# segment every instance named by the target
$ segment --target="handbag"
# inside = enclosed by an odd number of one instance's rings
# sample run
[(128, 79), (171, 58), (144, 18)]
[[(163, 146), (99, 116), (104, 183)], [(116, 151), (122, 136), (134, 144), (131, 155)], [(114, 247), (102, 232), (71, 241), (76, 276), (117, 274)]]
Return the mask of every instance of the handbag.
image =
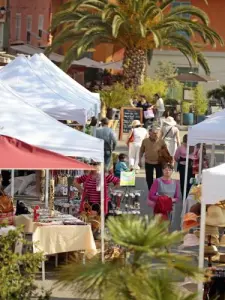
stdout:
[(162, 146), (160, 150), (158, 152), (158, 160), (159, 164), (163, 165), (167, 163), (171, 164), (173, 163), (173, 159), (170, 154), (168, 150), (166, 145)]
[(144, 111), (144, 118), (146, 119), (150, 119), (154, 118), (154, 114), (152, 109), (147, 109), (149, 110)]
[(130, 143), (134, 142), (134, 131), (132, 131), (132, 133), (130, 137), (129, 137), (127, 142), (127, 146), (129, 146)]
[(5, 194), (3, 190), (0, 190), (0, 192), (2, 195), (0, 197), (0, 213), (9, 213), (13, 212), (14, 208), (13, 210), (13, 205), (12, 198)]

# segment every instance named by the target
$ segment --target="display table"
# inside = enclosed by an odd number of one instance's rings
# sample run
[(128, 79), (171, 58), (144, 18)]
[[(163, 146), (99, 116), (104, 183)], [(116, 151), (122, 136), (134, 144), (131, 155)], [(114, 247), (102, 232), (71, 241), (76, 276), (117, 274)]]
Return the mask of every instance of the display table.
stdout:
[(34, 225), (33, 239), (34, 247), (33, 245), (34, 252), (42, 252), (46, 255), (50, 255), (60, 253), (76, 251), (85, 251), (88, 255), (92, 256), (96, 254), (96, 247), (92, 232), (90, 225), (49, 225), (39, 226), (36, 222)]
[[(24, 233), (32, 233), (33, 251), (36, 252), (43, 252), (44, 256), (51, 255), (56, 255), (56, 260), (59, 253), (66, 253), (76, 251), (84, 251), (85, 255), (90, 258), (94, 256), (97, 252), (96, 246), (91, 228), (91, 225), (57, 225), (49, 223), (37, 223), (32, 221), (31, 215), (21, 215), (15, 217), (15, 225), (18, 226), (24, 225)], [(42, 267), (42, 279), (45, 280), (45, 264), (43, 260)]]

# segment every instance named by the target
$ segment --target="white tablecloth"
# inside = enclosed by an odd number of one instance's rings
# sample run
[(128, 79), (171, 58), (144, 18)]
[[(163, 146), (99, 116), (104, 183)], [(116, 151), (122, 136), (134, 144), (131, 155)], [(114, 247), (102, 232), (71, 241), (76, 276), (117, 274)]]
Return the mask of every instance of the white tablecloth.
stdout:
[(96, 254), (97, 251), (94, 239), (90, 225), (54, 225), (46, 224), (34, 223), (29, 215), (21, 215), (15, 217), (15, 225), (17, 226), (24, 225), (24, 233), (33, 233), (34, 252), (42, 252), (46, 255), (48, 255), (66, 252), (79, 251), (85, 251), (88, 256), (92, 256)]

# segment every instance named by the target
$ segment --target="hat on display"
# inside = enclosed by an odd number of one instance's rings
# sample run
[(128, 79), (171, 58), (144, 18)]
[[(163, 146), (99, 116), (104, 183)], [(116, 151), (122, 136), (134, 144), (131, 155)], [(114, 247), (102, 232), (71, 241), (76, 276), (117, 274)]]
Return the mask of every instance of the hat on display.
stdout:
[(202, 186), (200, 185), (196, 185), (198, 186), (193, 186), (190, 191), (190, 195), (193, 195), (195, 200), (197, 201), (201, 201), (202, 191)]
[(221, 247), (225, 247), (225, 235), (224, 233), (221, 237), (220, 241), (220, 245)]
[(196, 236), (195, 234), (191, 234), (189, 233), (185, 235), (183, 240), (183, 244), (179, 246), (179, 249), (182, 249), (187, 247), (191, 247), (198, 246), (199, 244), (199, 240)]
[(141, 126), (142, 125), (140, 121), (141, 120), (133, 120), (131, 125), (132, 127)]
[(163, 123), (170, 126), (175, 126), (177, 124), (173, 117), (170, 116), (168, 117), (167, 118), (163, 120)]
[(192, 213), (188, 213), (184, 215), (183, 224), (183, 230), (188, 230), (195, 227), (199, 226), (198, 216), (196, 214)]
[[(217, 227), (213, 227), (216, 228), (208, 231), (207, 230), (206, 228), (205, 237), (205, 241), (208, 242), (208, 237), (210, 234), (211, 238), (211, 244), (215, 245), (219, 245), (219, 234), (218, 229)], [(200, 232), (201, 231), (197, 230), (193, 232), (197, 238), (200, 238)], [(211, 225), (210, 227), (212, 227)]]
[(225, 227), (225, 209), (221, 207), (216, 205), (211, 205), (213, 206), (209, 206), (206, 215), (206, 225), (221, 227)]

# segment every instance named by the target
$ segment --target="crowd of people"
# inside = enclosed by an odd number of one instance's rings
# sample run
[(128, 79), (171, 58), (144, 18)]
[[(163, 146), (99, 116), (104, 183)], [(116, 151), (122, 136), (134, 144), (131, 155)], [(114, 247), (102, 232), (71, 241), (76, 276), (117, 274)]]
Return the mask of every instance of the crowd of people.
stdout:
[[(132, 105), (143, 108), (143, 123), (139, 120), (133, 120), (127, 141), (128, 155), (120, 153), (117, 158), (116, 162), (112, 165), (112, 155), (117, 145), (117, 140), (115, 132), (109, 126), (109, 120), (105, 118), (101, 120), (101, 125), (96, 131), (96, 137), (102, 139), (104, 143), (105, 181), (105, 208), (107, 213), (108, 192), (109, 184), (112, 183), (117, 186), (120, 184), (120, 178), (121, 172), (132, 170), (137, 174), (142, 166), (142, 164), (145, 170), (145, 176), (148, 189), (148, 204), (154, 209), (155, 213), (159, 210), (159, 204), (162, 210), (162, 203), (166, 207), (171, 205), (171, 202), (166, 203), (168, 199), (173, 202), (177, 202), (183, 195), (185, 189), (188, 196), (191, 186), (191, 180), (198, 172), (199, 166), (200, 146), (190, 147), (187, 167), (186, 164), (187, 142), (187, 135), (184, 136), (181, 144), (179, 130), (175, 121), (164, 108), (164, 104), (162, 98), (156, 93), (156, 105), (152, 105), (146, 101), (143, 95), (138, 101), (134, 99)], [(83, 202), (87, 197), (92, 204), (100, 203), (100, 192), (97, 188), (98, 177), (96, 172), (92, 172), (89, 176), (78, 178), (75, 184), (83, 194)], [(203, 146), (203, 167), (207, 169), (208, 165), (205, 148)], [(171, 178), (175, 169), (179, 172), (180, 178), (179, 182)], [(186, 167), (188, 168), (188, 175), (186, 188), (185, 185), (185, 173)], [(147, 116), (151, 116), (151, 127)], [(144, 165), (142, 162), (144, 157)], [(83, 183), (83, 188), (80, 187)], [(154, 180), (154, 173), (156, 178)]]

